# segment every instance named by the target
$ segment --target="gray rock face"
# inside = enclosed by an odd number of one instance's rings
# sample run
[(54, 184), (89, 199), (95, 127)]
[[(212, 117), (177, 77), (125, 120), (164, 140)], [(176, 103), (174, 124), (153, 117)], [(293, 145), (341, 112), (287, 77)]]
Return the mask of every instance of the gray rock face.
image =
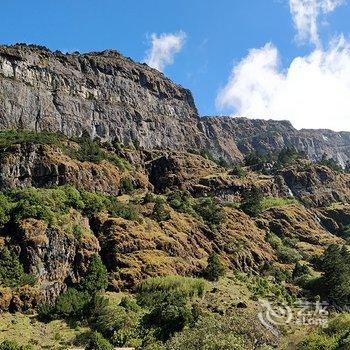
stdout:
[(200, 118), (197, 111), (191, 92), (173, 83), (161, 73), (143, 64), (137, 64), (114, 51), (105, 51), (100, 53), (74, 54), (53, 53), (37, 46), (16, 45), (10, 47), (0, 46), (0, 129), (13, 128), (25, 128), (39, 131), (44, 130), (61, 132), (69, 136), (80, 136), (84, 131), (89, 133), (91, 137), (98, 137), (104, 140), (118, 139), (125, 144), (135, 143), (147, 149), (197, 150), (208, 149), (216, 157), (232, 162), (240, 160), (253, 149), (266, 152), (279, 150), (285, 146), (293, 146), (305, 151), (313, 161), (326, 153), (336, 159), (343, 165), (350, 159), (350, 133), (338, 133), (327, 130), (306, 130), (296, 131), (289, 122), (256, 120), (241, 118), (220, 117)]
[(44, 130), (61, 132), (69, 136), (80, 136), (84, 130), (94, 137), (105, 139), (112, 139), (116, 137), (126, 145), (136, 141), (141, 146), (147, 148), (175, 148), (180, 149), (199, 148), (203, 138), (198, 125), (199, 119), (191, 93), (187, 90), (172, 83), (160, 73), (144, 65), (134, 63), (114, 51), (81, 55), (75, 54), (70, 55), (54, 54), (48, 51), (26, 46), (14, 46), (12, 47), (0, 47), (0, 128), (26, 128), (39, 131)]
[(210, 148), (216, 150), (218, 156), (221, 150), (227, 147), (232, 149), (236, 146), (238, 158), (242, 160), (243, 156), (253, 151), (258, 151), (263, 153), (270, 152), (275, 152), (287, 146), (295, 148), (306, 153), (311, 160), (315, 161), (321, 158), (324, 153), (338, 161), (343, 167), (350, 158), (350, 132), (336, 132), (329, 130), (308, 130), (304, 129), (300, 130), (295, 129), (290, 122), (286, 121), (262, 120), (255, 120), (244, 118), (220, 117), (207, 117), (202, 119), (203, 128), (207, 137), (210, 141)]

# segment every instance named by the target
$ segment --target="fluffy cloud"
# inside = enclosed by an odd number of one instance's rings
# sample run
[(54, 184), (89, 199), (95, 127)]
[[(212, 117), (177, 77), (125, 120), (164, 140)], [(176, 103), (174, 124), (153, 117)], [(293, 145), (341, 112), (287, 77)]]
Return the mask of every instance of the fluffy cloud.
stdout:
[(145, 62), (150, 66), (160, 71), (164, 71), (165, 67), (173, 63), (175, 54), (181, 51), (186, 38), (186, 34), (181, 31), (177, 33), (164, 33), (158, 36), (154, 33), (150, 35), (151, 47), (147, 53), (147, 57), (145, 58)]
[[(218, 108), (232, 109), (236, 115), (254, 118), (283, 120), (284, 119), (290, 120), (296, 128), (326, 128), (336, 130), (350, 130), (350, 43), (342, 35), (335, 39), (324, 48), (319, 43), (317, 27), (317, 14), (306, 15), (307, 5), (317, 4), (318, 11), (328, 12), (333, 10), (341, 2), (332, 0), (290, 0), (291, 9), (294, 21), (298, 30), (298, 35), (305, 39), (309, 39), (315, 44), (315, 48), (309, 55), (294, 58), (288, 67), (284, 68), (280, 65), (279, 51), (271, 42), (261, 48), (250, 50), (249, 54), (234, 67), (226, 85), (219, 93), (216, 100)], [(297, 14), (296, 10), (298, 3), (300, 7)]]
[(297, 31), (297, 37), (300, 41), (304, 41), (308, 40), (314, 44), (314, 45), (319, 46), (320, 42), (318, 31), (318, 20), (319, 16), (323, 14), (327, 14), (335, 10), (335, 8), (342, 4), (344, 0), (289, 0), (290, 9), (294, 24)]

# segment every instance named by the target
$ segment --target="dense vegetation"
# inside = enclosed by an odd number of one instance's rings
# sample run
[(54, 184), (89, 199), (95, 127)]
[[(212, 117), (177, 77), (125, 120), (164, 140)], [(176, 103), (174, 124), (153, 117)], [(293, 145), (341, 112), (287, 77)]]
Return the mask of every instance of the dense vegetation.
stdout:
[[(59, 148), (65, 155), (80, 162), (100, 163), (109, 162), (120, 170), (120, 185), (116, 193), (110, 195), (68, 185), (45, 188), (4, 188), (0, 190), (0, 288), (6, 292), (10, 290), (17, 292), (37, 286), (38, 277), (27, 272), (17, 241), (22, 223), (32, 219), (42, 220), (49, 229), (62, 232), (84, 248), (86, 243), (85, 238), (106, 234), (108, 239), (100, 252), (88, 257), (89, 264), (81, 273), (81, 280), (67, 279), (67, 287), (54, 302), (40, 304), (26, 312), (36, 314), (41, 321), (48, 323), (63, 320), (73, 329), (85, 328), (74, 342), (89, 349), (111, 349), (116, 346), (130, 346), (147, 350), (192, 350), (264, 349), (274, 344), (258, 326), (255, 313), (253, 318), (245, 312), (250, 301), (256, 303), (261, 298), (293, 306), (297, 297), (327, 300), (338, 312), (350, 303), (350, 279), (349, 226), (344, 225), (334, 234), (344, 239), (344, 244), (332, 245), (315, 257), (299, 247), (305, 244), (311, 249), (319, 243), (308, 237), (298, 238), (279, 229), (280, 222), (288, 225), (283, 216), (279, 222), (265, 220), (271, 208), (283, 209), (303, 206), (296, 199), (267, 196), (257, 182), (249, 183), (252, 171), (269, 175), (280, 174), (281, 170), (299, 163), (306, 164), (304, 154), (291, 148), (286, 148), (275, 154), (248, 154), (243, 165), (230, 166), (222, 159), (216, 160), (205, 150), (200, 155), (221, 166), (222, 176), (232, 176), (238, 184), (234, 194), (236, 199), (227, 201), (204, 192), (199, 195), (186, 188), (168, 188), (162, 193), (151, 193), (151, 187), (139, 190), (137, 182), (130, 171), (131, 166), (124, 157), (126, 150), (116, 141), (111, 144), (89, 139), (86, 134), (76, 139), (68, 139), (64, 135), (23, 131), (0, 131), (0, 157), (7, 157), (13, 145), (48, 145)], [(301, 342), (300, 349), (341, 349), (348, 345), (348, 335), (343, 328), (349, 326), (348, 316), (344, 314), (336, 318), (342, 326), (337, 327), (336, 320), (323, 330), (316, 330)], [(170, 274), (162, 254), (153, 257), (148, 251), (166, 252), (173, 261), (187, 259), (188, 252), (181, 248), (177, 257), (172, 239), (177, 234), (175, 225), (180, 225), (179, 240), (188, 241), (189, 247), (196, 247), (199, 258), (191, 274), (180, 263), (172, 272), (187, 276), (148, 277), (155, 275), (149, 265), (154, 262), (159, 265), (160, 276)], [(133, 285), (115, 300), (114, 293), (123, 289), (114, 281), (122, 276), (126, 280), (134, 276), (129, 272), (139, 260), (144, 261), (141, 270), (137, 272), (140, 283)], [(119, 235), (124, 228), (134, 239), (124, 245), (114, 246), (108, 235)], [(135, 260), (122, 259), (146, 242), (150, 236), (154, 245), (145, 246), (148, 253), (136, 255)], [(26, 350), (35, 349), (36, 343), (24, 347), (6, 340), (0, 345), (0, 349)], [(318, 163), (337, 172), (343, 171), (334, 160), (324, 156)], [(235, 305), (230, 293), (235, 289), (245, 288), (241, 295), (249, 296)], [(247, 242), (239, 237), (256, 225), (254, 233), (266, 232), (259, 237), (250, 236), (251, 242)], [(248, 251), (249, 243), (266, 248), (267, 256), (261, 249), (256, 257)], [(237, 219), (244, 221), (237, 236), (230, 237)], [(200, 246), (196, 230), (209, 239), (207, 245)], [(146, 227), (144, 236), (137, 237), (140, 227)], [(158, 238), (159, 232), (166, 236), (165, 243)], [(140, 151), (139, 145), (135, 144), (131, 151)], [(174, 216), (185, 219), (174, 223)], [(109, 232), (114, 223), (118, 229)], [(150, 255), (155, 261), (148, 261)]]

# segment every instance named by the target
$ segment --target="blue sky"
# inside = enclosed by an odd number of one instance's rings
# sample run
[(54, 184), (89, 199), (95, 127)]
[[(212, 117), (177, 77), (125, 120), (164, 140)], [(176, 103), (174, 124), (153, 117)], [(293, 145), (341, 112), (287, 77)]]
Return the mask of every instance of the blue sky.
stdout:
[[(278, 52), (279, 68), (275, 68), (275, 74), (283, 74), (297, 56), (306, 57), (316, 50), (315, 43), (307, 39), (302, 42), (296, 38), (297, 31), (291, 13), (289, 0), (146, 0), (133, 1), (129, 0), (62, 0), (58, 1), (50, 0), (1, 0), (0, 44), (10, 44), (21, 42), (41, 44), (54, 50), (87, 52), (113, 48), (137, 61), (142, 61), (151, 45), (150, 38), (152, 34), (175, 33), (181, 31), (186, 34), (186, 39), (181, 49), (174, 57), (174, 62), (164, 68), (165, 74), (178, 83), (192, 90), (201, 115), (207, 115), (254, 112), (254, 108), (241, 109), (246, 102), (247, 96), (236, 96), (235, 91), (230, 90), (218, 103), (218, 96), (224, 87), (229, 88), (228, 83), (233, 78), (231, 74), (232, 69), (249, 56), (250, 49), (262, 49), (269, 42)], [(350, 32), (350, 4), (344, 3), (339, 7), (318, 16), (318, 31), (320, 39), (326, 48), (331, 39), (342, 34), (348, 39)], [(257, 115), (253, 117), (288, 118), (288, 112), (281, 110), (281, 116)], [(324, 1), (338, 2), (340, 0), (310, 0), (311, 2)], [(268, 108), (266, 114), (280, 109)], [(264, 52), (269, 54), (274, 53), (268, 47)], [(266, 109), (256, 109), (260, 113), (264, 113)], [(306, 0), (293, 0), (297, 2)]]

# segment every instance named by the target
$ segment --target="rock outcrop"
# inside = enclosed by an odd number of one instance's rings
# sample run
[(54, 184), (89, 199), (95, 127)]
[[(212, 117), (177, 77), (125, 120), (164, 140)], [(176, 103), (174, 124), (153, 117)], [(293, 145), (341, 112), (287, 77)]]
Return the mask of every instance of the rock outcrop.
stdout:
[(69, 136), (80, 136), (84, 130), (92, 136), (110, 140), (117, 137), (124, 144), (137, 143), (144, 148), (199, 149), (203, 140), (198, 115), (191, 93), (187, 90), (174, 84), (157, 71), (141, 64), (136, 64), (115, 51), (105, 51), (100, 53), (78, 54), (66, 54), (56, 53), (30, 46), (17, 45), (10, 47), (0, 47), (0, 128), (25, 128), (39, 131), (44, 130), (61, 132)]
[(220, 156), (220, 150), (228, 147), (231, 149), (236, 148), (235, 154), (241, 159), (247, 154), (253, 151), (257, 151), (263, 153), (275, 152), (285, 147), (294, 147), (300, 151), (304, 151), (312, 161), (319, 160), (324, 153), (333, 158), (343, 166), (350, 160), (350, 132), (336, 132), (329, 130), (308, 130), (304, 129), (300, 130), (295, 129), (289, 121), (258, 120), (243, 118), (221, 117), (206, 117), (201, 119), (204, 131), (207, 137), (210, 141), (210, 147), (216, 156)]
[(61, 132), (69, 136), (80, 136), (85, 130), (92, 138), (97, 137), (103, 140), (117, 139), (125, 145), (133, 144), (148, 149), (197, 150), (208, 149), (217, 159), (222, 158), (231, 163), (239, 161), (249, 152), (255, 150), (263, 152), (275, 151), (287, 146), (293, 146), (306, 152), (312, 161), (318, 159), (325, 153), (336, 159), (344, 166), (350, 158), (350, 133), (344, 132), (337, 133), (327, 130), (297, 130), (287, 121), (275, 121), (253, 120), (242, 118), (218, 117), (199, 117), (191, 92), (173, 83), (161, 73), (143, 64), (137, 64), (115, 51), (109, 50), (100, 53), (72, 54), (53, 53), (44, 48), (31, 45), (16, 45), (14, 46), (0, 46), (0, 129), (15, 128), (24, 128), (40, 131), (44, 130)]

